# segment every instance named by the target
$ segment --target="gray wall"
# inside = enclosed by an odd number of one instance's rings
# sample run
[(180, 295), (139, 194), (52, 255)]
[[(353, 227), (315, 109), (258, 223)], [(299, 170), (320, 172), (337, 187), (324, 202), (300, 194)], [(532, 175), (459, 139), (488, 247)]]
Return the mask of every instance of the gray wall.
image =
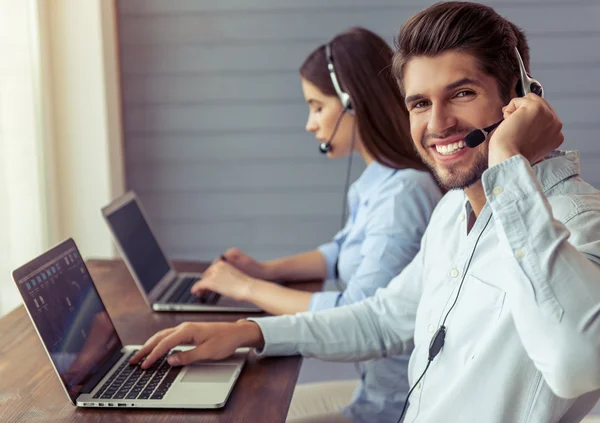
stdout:
[[(318, 154), (316, 143), (304, 130), (306, 113), (296, 69), (309, 51), (351, 25), (362, 25), (374, 30), (390, 42), (403, 21), (431, 2), (390, 0), (212, 0), (118, 0), (118, 4), (125, 131), (127, 186), (138, 192), (169, 254), (176, 257), (211, 259), (230, 246), (238, 246), (261, 259), (307, 250), (328, 239), (339, 226), (346, 161), (328, 161)], [(567, 147), (583, 151), (583, 175), (600, 187), (600, 145), (595, 138), (599, 130), (600, 90), (600, 1), (498, 0), (490, 2), (497, 10), (527, 30), (532, 48), (532, 73), (545, 84), (548, 97), (564, 121)], [(363, 166), (356, 166), (352, 175), (358, 175)]]
[[(339, 226), (346, 161), (327, 161), (318, 154), (315, 141), (303, 131), (307, 110), (302, 98), (297, 69), (307, 53), (350, 25), (362, 25), (377, 32), (390, 42), (404, 20), (432, 2), (421, 0), (219, 0), (118, 0), (125, 129), (127, 185), (138, 192), (168, 253), (174, 257), (211, 259), (230, 246), (238, 246), (261, 259), (307, 250), (330, 238)], [(600, 1), (498, 0), (488, 3), (527, 31), (532, 49), (532, 73), (544, 83), (547, 95), (565, 123), (566, 147), (582, 150), (583, 176), (600, 188), (600, 144), (596, 138), (599, 131), (600, 81)], [(305, 362), (299, 381), (356, 378), (352, 365), (332, 365), (312, 360)], [(356, 177), (363, 166), (354, 166)]]

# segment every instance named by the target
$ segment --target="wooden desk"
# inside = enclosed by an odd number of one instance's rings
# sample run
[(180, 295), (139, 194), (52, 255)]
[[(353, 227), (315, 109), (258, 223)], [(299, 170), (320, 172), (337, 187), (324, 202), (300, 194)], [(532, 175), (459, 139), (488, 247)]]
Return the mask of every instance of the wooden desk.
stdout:
[[(250, 357), (224, 409), (204, 411), (83, 409), (72, 406), (63, 390), (28, 316), (22, 306), (0, 320), (0, 423), (23, 422), (188, 422), (217, 423), (228, 422), (271, 423), (284, 422), (302, 361), (301, 357), (282, 357), (260, 360)], [(89, 260), (88, 267), (111, 317), (124, 344), (141, 344), (157, 331), (187, 321), (234, 321), (246, 315), (237, 313), (222, 314), (204, 313), (154, 313), (145, 303), (124, 264), (119, 260)], [(202, 271), (206, 266), (198, 263), (180, 262), (175, 265), (181, 271)], [(320, 290), (321, 282), (294, 283), (295, 288), (311, 291)]]

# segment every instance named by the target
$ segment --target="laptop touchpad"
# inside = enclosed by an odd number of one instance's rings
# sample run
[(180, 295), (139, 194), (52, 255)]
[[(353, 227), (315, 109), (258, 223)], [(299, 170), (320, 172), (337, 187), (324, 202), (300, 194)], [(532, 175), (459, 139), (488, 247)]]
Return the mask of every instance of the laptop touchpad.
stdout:
[(221, 364), (216, 364), (212, 365), (193, 365), (188, 368), (180, 382), (207, 383), (225, 383), (229, 382), (236, 369), (237, 365)]

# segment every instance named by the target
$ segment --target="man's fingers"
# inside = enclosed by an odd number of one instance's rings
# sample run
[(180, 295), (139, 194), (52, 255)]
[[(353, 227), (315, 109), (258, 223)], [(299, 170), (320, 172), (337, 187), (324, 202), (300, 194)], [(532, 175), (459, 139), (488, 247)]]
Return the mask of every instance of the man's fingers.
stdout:
[(179, 344), (178, 339), (177, 332), (174, 332), (158, 342), (154, 347), (147, 355), (145, 359), (141, 364), (141, 368), (146, 369), (156, 362), (157, 360), (168, 352), (175, 346)]
[(197, 347), (193, 349), (172, 354), (169, 358), (169, 364), (174, 365), (187, 365), (198, 361), (215, 360), (221, 360), (231, 356), (235, 351), (235, 347), (229, 344), (225, 339), (219, 338), (216, 339), (209, 336), (199, 342)]
[(149, 367), (158, 359), (169, 352), (173, 348), (180, 344), (189, 343), (192, 338), (192, 336), (187, 329), (189, 327), (183, 325), (159, 341), (149, 354), (147, 356), (141, 366), (144, 370)]
[(504, 113), (508, 113), (509, 115), (513, 113), (520, 107), (530, 100), (524, 97), (517, 97), (512, 99), (511, 100), (505, 107), (504, 105), (503, 111)]
[(175, 331), (175, 328), (170, 328), (158, 332), (154, 335), (148, 339), (141, 349), (135, 354), (131, 358), (129, 362), (132, 364), (136, 364), (144, 358), (149, 352), (153, 350), (160, 340), (174, 331)]
[(185, 351), (178, 352), (171, 355), (168, 359), (168, 363), (172, 366), (182, 366), (190, 364), (200, 360), (204, 360), (211, 359), (210, 354), (206, 350), (205, 344), (202, 342), (195, 348)]
[(523, 109), (518, 113), (525, 113), (533, 111), (537, 108), (542, 107), (543, 103), (543, 99), (541, 99), (534, 94), (530, 94), (534, 97), (529, 97), (531, 96), (513, 98), (508, 105), (502, 108), (503, 118), (506, 119), (520, 109)]

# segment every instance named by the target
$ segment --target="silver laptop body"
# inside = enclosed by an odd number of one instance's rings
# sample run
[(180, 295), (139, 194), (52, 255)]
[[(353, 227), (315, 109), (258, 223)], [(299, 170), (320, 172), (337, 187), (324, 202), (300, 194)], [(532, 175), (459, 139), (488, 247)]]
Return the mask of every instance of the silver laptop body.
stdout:
[[(204, 362), (182, 367), (170, 367), (165, 361), (144, 372), (139, 366), (128, 365), (128, 358), (142, 346), (123, 345), (108, 314), (85, 264), (73, 240), (69, 239), (13, 272), (13, 277), (22, 296), (27, 311), (66, 393), (73, 405), (82, 407), (163, 408), (187, 408), (191, 409), (220, 408), (225, 404), (244, 365), (248, 349), (239, 349), (231, 358), (217, 362)], [(172, 351), (182, 351), (193, 347), (181, 345)]]
[(151, 227), (141, 203), (135, 193), (130, 191), (103, 208), (102, 212), (120, 252), (140, 291), (146, 302), (156, 311), (207, 312), (261, 312), (260, 308), (251, 303), (236, 301), (230, 298), (222, 297), (214, 293), (208, 293), (202, 298), (195, 298), (189, 292), (189, 288), (194, 281), (202, 277), (202, 273), (180, 273), (176, 272), (171, 262), (164, 253)]

